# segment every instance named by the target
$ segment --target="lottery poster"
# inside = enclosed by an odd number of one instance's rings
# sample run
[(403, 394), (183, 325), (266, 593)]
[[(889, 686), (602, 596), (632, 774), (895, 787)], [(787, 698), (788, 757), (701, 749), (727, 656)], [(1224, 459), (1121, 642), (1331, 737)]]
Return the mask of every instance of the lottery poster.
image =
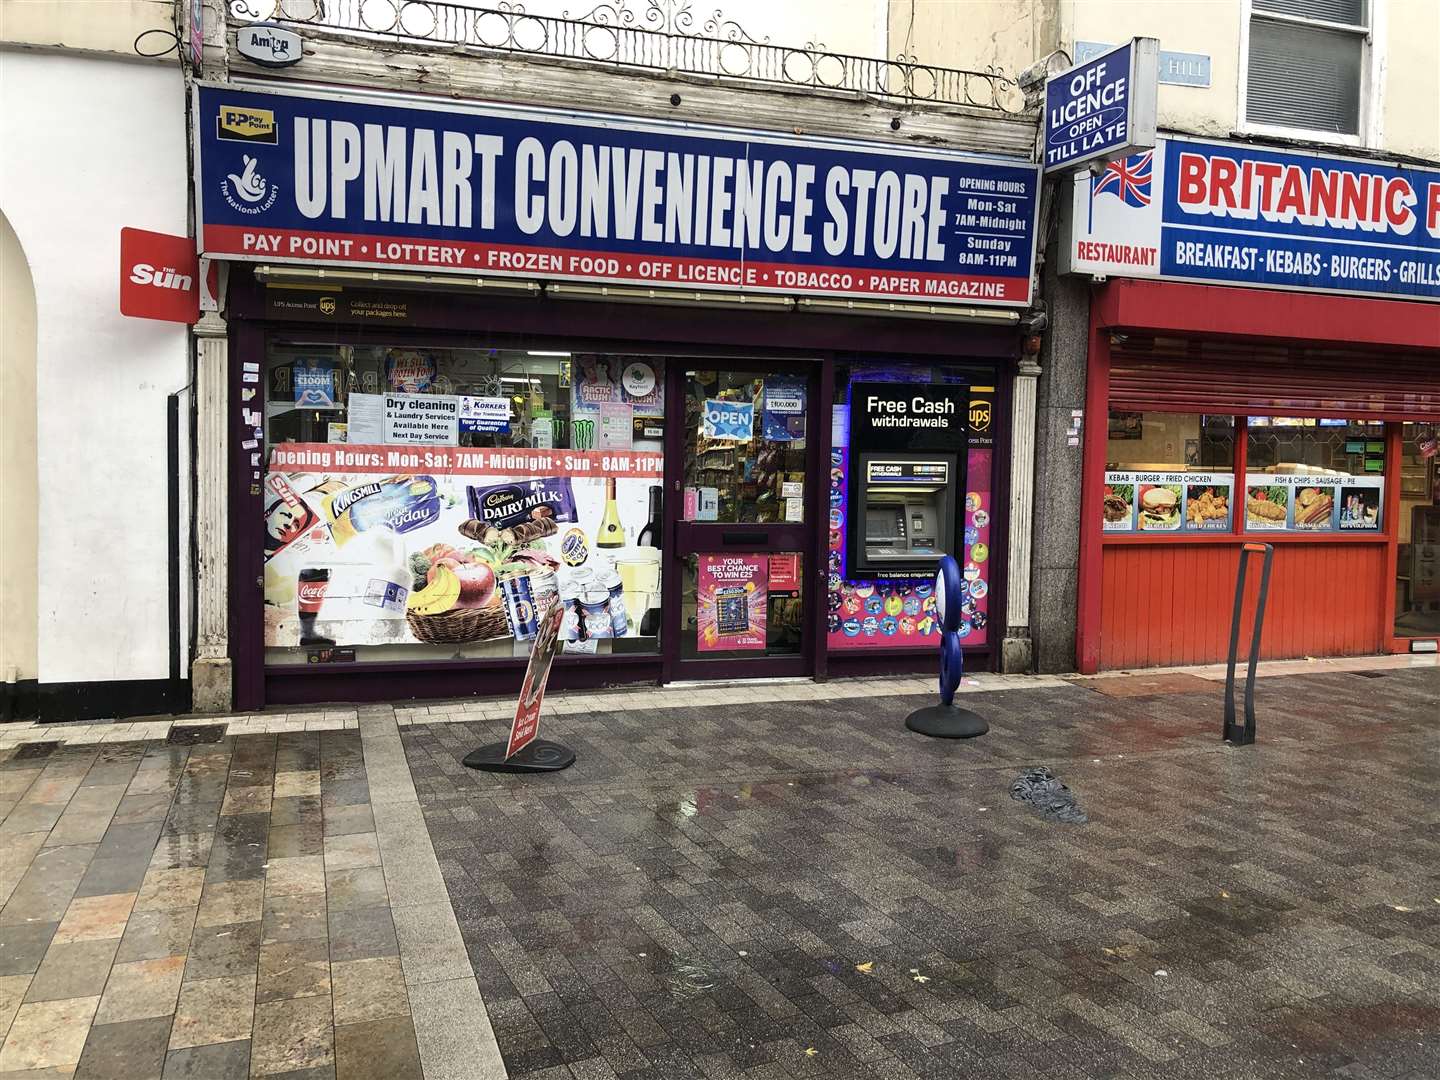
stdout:
[(764, 650), (766, 643), (768, 595), (768, 557), (764, 555), (703, 555), (699, 556), (697, 594), (697, 633), (698, 651), (707, 652), (743, 650)]

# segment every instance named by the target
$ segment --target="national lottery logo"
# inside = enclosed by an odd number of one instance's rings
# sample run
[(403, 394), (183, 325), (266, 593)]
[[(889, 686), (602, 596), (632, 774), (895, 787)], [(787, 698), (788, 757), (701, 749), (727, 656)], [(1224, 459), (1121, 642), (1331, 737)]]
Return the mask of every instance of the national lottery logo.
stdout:
[(278, 186), (268, 181), (258, 170), (258, 163), (252, 155), (244, 154), (238, 172), (230, 172), (221, 183), (221, 191), (229, 205), (238, 212), (249, 215), (256, 215), (269, 210), (276, 201), (279, 191)]

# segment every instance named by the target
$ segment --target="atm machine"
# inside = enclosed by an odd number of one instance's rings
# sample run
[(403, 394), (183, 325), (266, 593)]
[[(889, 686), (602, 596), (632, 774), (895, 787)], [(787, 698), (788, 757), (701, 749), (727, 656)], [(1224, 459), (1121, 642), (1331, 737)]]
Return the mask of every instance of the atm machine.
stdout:
[(963, 559), (963, 531), (957, 527), (957, 512), (964, 497), (968, 422), (968, 386), (957, 384), (856, 383), (851, 386), (846, 580), (934, 579), (941, 559), (947, 553)]
[(859, 488), (859, 501), (863, 508), (863, 534), (854, 571), (882, 577), (898, 573), (933, 577), (943, 554), (954, 553), (950, 542), (954, 535), (955, 499), (952, 487), (953, 457), (930, 454), (862, 451), (853, 471), (853, 483)]

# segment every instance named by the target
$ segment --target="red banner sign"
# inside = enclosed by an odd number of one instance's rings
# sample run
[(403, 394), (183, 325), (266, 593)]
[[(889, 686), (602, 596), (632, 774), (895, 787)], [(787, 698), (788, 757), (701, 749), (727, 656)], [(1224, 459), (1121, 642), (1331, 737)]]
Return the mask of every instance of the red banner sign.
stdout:
[(120, 311), (125, 316), (193, 324), (199, 320), (198, 260), (193, 239), (130, 228), (121, 228)]
[(632, 451), (585, 451), (447, 447), (402, 444), (384, 445), (285, 443), (274, 447), (268, 467), (275, 472), (333, 471), (387, 475), (418, 470), (431, 475), (475, 475), (545, 477), (660, 477), (664, 458), (656, 453)]

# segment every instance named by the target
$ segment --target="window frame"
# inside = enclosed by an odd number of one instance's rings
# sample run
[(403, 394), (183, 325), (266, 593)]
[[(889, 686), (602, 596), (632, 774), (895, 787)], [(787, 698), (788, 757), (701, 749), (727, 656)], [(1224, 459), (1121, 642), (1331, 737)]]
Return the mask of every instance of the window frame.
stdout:
[[(1383, 138), (1383, 89), (1385, 0), (1368, 0), (1366, 6), (1367, 24), (1363, 29), (1355, 25), (1272, 12), (1256, 8), (1253, 0), (1240, 0), (1241, 12), (1238, 61), (1236, 134), (1315, 142), (1344, 147), (1371, 148), (1380, 146)], [(1255, 19), (1299, 27), (1347, 33), (1360, 38), (1362, 46), (1357, 133), (1350, 134), (1248, 121), (1249, 55), (1251, 28)]]

